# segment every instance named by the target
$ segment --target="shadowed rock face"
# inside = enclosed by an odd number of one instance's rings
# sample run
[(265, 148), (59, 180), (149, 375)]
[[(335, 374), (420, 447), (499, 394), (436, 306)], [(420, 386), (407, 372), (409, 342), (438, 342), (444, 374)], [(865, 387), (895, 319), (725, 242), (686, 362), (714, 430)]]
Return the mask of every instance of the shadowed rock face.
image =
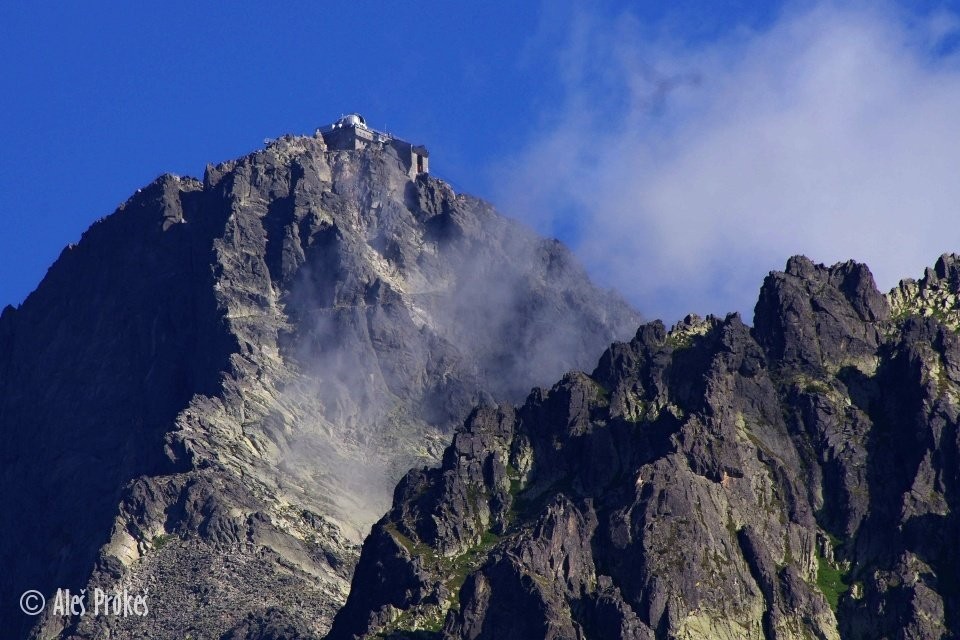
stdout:
[(24, 637), (35, 620), (19, 613), (16, 598), (27, 589), (125, 587), (134, 592), (150, 589), (150, 616), (141, 620), (41, 616), (34, 637), (194, 638), (317, 637), (326, 631), (335, 608), (344, 601), (359, 545), (370, 525), (388, 508), (391, 488), (407, 467), (437, 459), (453, 429), (477, 402), (520, 400), (530, 387), (591, 363), (605, 344), (632, 331), (638, 316), (615, 295), (595, 288), (565, 248), (497, 215), (487, 203), (454, 192), (442, 181), (424, 176), (411, 180), (392, 148), (329, 152), (320, 138), (286, 137), (247, 157), (208, 169), (203, 181), (164, 175), (94, 226), (53, 265), (38, 289), (17, 309), (7, 308), (0, 318), (0, 425), (2, 440), (0, 623), (6, 637)]
[(550, 389), (536, 389), (521, 406), (487, 406), (476, 409), (455, 436), (438, 468), (413, 470), (397, 485), (393, 507), (365, 541), (348, 602), (337, 615), (328, 640), (375, 637), (428, 639), (629, 638), (646, 639), (943, 638), (960, 636), (958, 564), (960, 341), (949, 321), (956, 316), (960, 265), (956, 256), (944, 256), (921, 282), (905, 281), (887, 298), (878, 292), (867, 267), (851, 262), (828, 268), (801, 257), (791, 258), (784, 273), (771, 273), (762, 287), (752, 330), (734, 314), (722, 320), (689, 318), (668, 332), (659, 321), (641, 326), (633, 341), (612, 344), (591, 374), (570, 373)]

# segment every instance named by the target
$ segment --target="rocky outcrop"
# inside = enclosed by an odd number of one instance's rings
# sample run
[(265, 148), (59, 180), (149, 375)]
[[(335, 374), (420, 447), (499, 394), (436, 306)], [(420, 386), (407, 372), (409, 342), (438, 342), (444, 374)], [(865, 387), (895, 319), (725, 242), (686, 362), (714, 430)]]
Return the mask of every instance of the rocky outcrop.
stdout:
[(221, 637), (220, 640), (319, 640), (319, 637), (311, 633), (302, 631), (310, 625), (306, 620), (294, 618), (277, 609), (270, 609), (260, 614), (250, 614), (232, 629)]
[(349, 599), (336, 618), (328, 640), (363, 638), (648, 638), (652, 639), (947, 638), (960, 634), (956, 553), (960, 388), (960, 340), (946, 319), (956, 312), (955, 290), (946, 295), (956, 259), (946, 255), (919, 285), (907, 281), (887, 298), (879, 293), (866, 266), (849, 262), (828, 268), (801, 257), (791, 258), (784, 273), (771, 273), (763, 285), (752, 330), (734, 314), (723, 319), (690, 317), (669, 331), (658, 321), (642, 326), (632, 341), (611, 345), (590, 375), (570, 373), (550, 389), (536, 389), (519, 408), (490, 406), (476, 410), (458, 432), (438, 468), (411, 471), (397, 486), (393, 506), (364, 544)]
[(933, 268), (927, 268), (923, 276), (919, 281), (912, 279), (903, 280), (889, 295), (892, 314), (902, 319), (912, 315), (924, 317), (935, 317), (944, 325), (955, 330), (960, 329), (960, 306), (957, 299), (960, 294), (960, 259), (954, 254), (944, 254), (938, 259)]
[(390, 145), (358, 151), (328, 151), (321, 137), (286, 137), (247, 157), (208, 168), (202, 181), (164, 175), (94, 226), (53, 265), (41, 285), (18, 309), (7, 308), (0, 317), (0, 426), (2, 430), (0, 507), (7, 516), (0, 525), (0, 625), (6, 637), (24, 637), (37, 620), (23, 615), (15, 605), (21, 592), (34, 588), (51, 597), (57, 588), (120, 588), (150, 593), (151, 613), (146, 619), (57, 616), (48, 611), (32, 631), (35, 637), (97, 638), (252, 637), (292, 623), (305, 638), (322, 634), (346, 593), (360, 541), (388, 506), (393, 484), (411, 464), (437, 459), (454, 427), (478, 401), (521, 399), (530, 387), (590, 361), (605, 344), (635, 327), (637, 315), (613, 294), (595, 289), (567, 249), (499, 216), (489, 205), (426, 175), (412, 179)]

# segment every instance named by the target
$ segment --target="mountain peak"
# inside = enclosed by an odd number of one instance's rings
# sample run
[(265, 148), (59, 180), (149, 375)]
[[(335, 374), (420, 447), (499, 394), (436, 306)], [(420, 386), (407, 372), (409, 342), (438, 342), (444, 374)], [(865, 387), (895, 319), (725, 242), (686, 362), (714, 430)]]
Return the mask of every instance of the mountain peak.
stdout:
[[(488, 203), (459, 193), (426, 172), (426, 149), (355, 127), (352, 135), (341, 127), (335, 135), (283, 136), (249, 155), (207, 167), (202, 181), (165, 174), (133, 195), (113, 214), (94, 224), (56, 263), (19, 309), (5, 311), (0, 322), (0, 426), (5, 434), (2, 506), (6, 513), (35, 512), (37, 517), (4, 528), (0, 549), (10, 561), (0, 581), (5, 604), (26, 584), (49, 595), (55, 588), (142, 587), (163, 581), (148, 621), (112, 621), (113, 637), (168, 637), (191, 631), (218, 638), (250, 613), (298, 600), (314, 634), (323, 632), (344, 596), (362, 536), (387, 507), (394, 482), (412, 465), (437, 461), (452, 430), (478, 401), (512, 401), (570, 369), (591, 366), (604, 345), (633, 331), (639, 316), (622, 300), (593, 286), (570, 252), (496, 213)], [(45, 616), (36, 633), (93, 638), (102, 634), (94, 619)], [(199, 594), (229, 584), (232, 595), (216, 610), (205, 607)], [(17, 629), (30, 620), (4, 605), (2, 629)]]

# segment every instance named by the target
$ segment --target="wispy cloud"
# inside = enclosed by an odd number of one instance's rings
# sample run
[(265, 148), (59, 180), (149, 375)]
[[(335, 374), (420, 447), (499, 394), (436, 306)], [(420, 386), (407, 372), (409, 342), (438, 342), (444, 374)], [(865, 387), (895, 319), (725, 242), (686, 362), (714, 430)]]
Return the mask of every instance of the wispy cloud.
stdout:
[(628, 13), (612, 19), (578, 9), (565, 33), (554, 61), (563, 86), (563, 99), (505, 170), (499, 200), (513, 214), (524, 215), (543, 232), (567, 230), (589, 268), (601, 282), (621, 289), (646, 314), (674, 320), (689, 312), (741, 311), (749, 321), (761, 280), (768, 270), (781, 267), (789, 254), (804, 253), (824, 263), (852, 258), (869, 263), (881, 287), (892, 287), (901, 276), (917, 275), (943, 251), (960, 251), (960, 118), (960, 61), (949, 45), (956, 42), (960, 21), (949, 11), (919, 17), (888, 6), (885, 10), (824, 4), (786, 12), (762, 31), (734, 27), (720, 39), (692, 46), (653, 30)]

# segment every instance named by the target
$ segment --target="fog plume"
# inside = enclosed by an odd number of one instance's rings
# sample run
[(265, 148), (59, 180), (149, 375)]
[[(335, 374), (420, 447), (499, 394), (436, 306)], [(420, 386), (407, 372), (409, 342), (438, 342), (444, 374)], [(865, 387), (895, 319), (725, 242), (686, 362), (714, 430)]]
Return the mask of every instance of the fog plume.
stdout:
[(563, 98), (500, 177), (498, 200), (509, 214), (522, 215), (544, 233), (565, 233), (600, 284), (616, 287), (647, 315), (676, 320), (686, 313), (741, 311), (749, 321), (760, 283), (768, 270), (782, 268), (787, 257), (798, 252), (825, 263), (852, 258), (869, 263), (881, 288), (890, 288), (902, 277), (918, 275), (943, 252), (960, 250), (960, 227), (953, 223), (960, 206), (957, 108), (960, 103), (960, 56), (951, 50), (960, 22), (953, 13), (939, 12), (921, 18), (893, 9), (821, 3), (802, 9), (787, 9), (765, 30), (734, 29), (724, 37), (700, 44), (681, 43), (643, 25), (627, 12), (612, 21), (581, 7), (573, 12), (568, 29), (541, 30), (531, 47), (556, 46), (555, 69), (562, 80)]
[[(280, 459), (293, 475), (320, 489), (312, 493), (331, 496), (330, 511), (367, 526), (387, 508), (396, 482), (411, 466), (434, 463), (467, 413), (480, 403), (522, 402), (533, 386), (550, 386), (571, 368), (591, 371), (610, 342), (632, 337), (641, 319), (616, 293), (597, 289), (566, 247), (496, 213), (488, 203), (456, 192), (443, 182), (422, 178), (412, 183), (388, 148), (385, 153), (369, 150), (353, 158), (312, 155), (291, 188), (293, 195), (275, 206), (266, 219), (268, 238), (267, 263), (285, 315), (278, 349), (296, 376), (282, 388), (279, 405), (296, 408), (297, 419), (283, 421), (289, 428), (277, 436)], [(311, 181), (312, 174), (331, 175), (331, 182)]]

